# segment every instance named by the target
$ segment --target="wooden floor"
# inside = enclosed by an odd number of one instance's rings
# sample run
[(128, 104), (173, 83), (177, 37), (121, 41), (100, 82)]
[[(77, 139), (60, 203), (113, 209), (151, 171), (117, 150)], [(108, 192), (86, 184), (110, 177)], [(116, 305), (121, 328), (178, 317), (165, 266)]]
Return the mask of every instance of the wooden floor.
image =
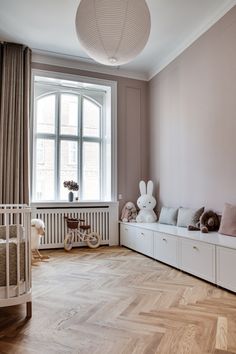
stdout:
[(0, 309), (0, 353), (25, 354), (58, 354), (62, 353), (85, 354), (117, 354), (192, 353), (236, 353), (236, 296), (230, 293), (198, 279), (124, 248), (113, 248), (103, 247), (97, 250), (73, 249), (71, 253), (66, 253), (62, 250), (46, 252), (51, 257), (50, 262), (41, 264), (33, 269), (33, 318), (28, 322), (24, 320), (25, 306)]

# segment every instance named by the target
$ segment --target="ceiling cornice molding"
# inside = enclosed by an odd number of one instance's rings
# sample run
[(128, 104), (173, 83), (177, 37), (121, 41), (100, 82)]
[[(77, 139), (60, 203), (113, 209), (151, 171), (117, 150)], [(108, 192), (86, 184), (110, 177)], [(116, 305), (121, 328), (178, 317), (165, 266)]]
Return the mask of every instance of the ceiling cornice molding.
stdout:
[(147, 80), (149, 81), (156, 75), (172, 62), (174, 60), (190, 46), (202, 35), (208, 30), (218, 21), (231, 9), (236, 5), (236, 0), (229, 0), (210, 18), (208, 20), (206, 24), (199, 29), (186, 40), (179, 48), (175, 50), (169, 55), (161, 62), (150, 70), (148, 74)]
[(37, 63), (56, 66), (67, 68), (77, 69), (86, 71), (95, 72), (103, 74), (118, 76), (137, 80), (148, 81), (148, 77), (147, 73), (142, 72), (138, 72), (125, 70), (121, 68), (111, 67), (106, 66), (95, 63), (92, 59), (88, 58), (74, 56), (61, 54), (42, 50), (34, 49), (33, 47), (32, 52), (32, 62)]

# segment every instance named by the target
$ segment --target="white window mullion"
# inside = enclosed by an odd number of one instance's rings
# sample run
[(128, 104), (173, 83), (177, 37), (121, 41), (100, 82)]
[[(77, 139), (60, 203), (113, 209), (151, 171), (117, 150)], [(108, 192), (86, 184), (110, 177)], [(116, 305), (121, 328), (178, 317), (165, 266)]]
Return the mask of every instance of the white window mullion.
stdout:
[(101, 142), (99, 145), (99, 155), (100, 157), (99, 166), (100, 164), (99, 169), (100, 169), (99, 173), (99, 177), (100, 181), (99, 180), (100, 188), (99, 199), (103, 199), (103, 174), (104, 176), (103, 169), (103, 157), (102, 159), (103, 153), (103, 145)]
[(83, 104), (82, 95), (80, 95), (79, 98), (79, 103), (78, 118), (79, 120), (78, 129), (78, 171), (79, 191), (79, 198), (82, 199), (83, 199), (83, 132), (82, 128), (83, 130), (82, 124), (83, 126)]
[(55, 183), (55, 192), (54, 196), (55, 200), (61, 199), (60, 198), (60, 190), (59, 186), (60, 182), (60, 143), (59, 139), (60, 129), (60, 95), (61, 94), (57, 93), (56, 100), (56, 115), (55, 130), (56, 134), (55, 145), (55, 169), (54, 173)]
[(105, 159), (105, 120), (103, 107), (101, 107), (100, 110), (100, 118), (99, 116), (100, 122), (100, 135), (101, 139), (100, 146), (100, 197), (103, 201), (104, 200), (105, 192), (104, 194), (106, 182)]

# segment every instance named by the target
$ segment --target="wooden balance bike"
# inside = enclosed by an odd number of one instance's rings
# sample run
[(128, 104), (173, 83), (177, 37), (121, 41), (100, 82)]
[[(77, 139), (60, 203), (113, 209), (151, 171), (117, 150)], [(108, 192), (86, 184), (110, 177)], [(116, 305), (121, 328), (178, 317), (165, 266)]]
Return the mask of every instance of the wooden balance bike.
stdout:
[(77, 238), (81, 242), (86, 242), (89, 247), (91, 248), (95, 248), (99, 247), (101, 241), (101, 237), (98, 233), (91, 231), (91, 227), (90, 225), (80, 224), (86, 222), (83, 219), (69, 218), (67, 216), (63, 217), (65, 218), (67, 225), (68, 232), (67, 233), (64, 242), (64, 248), (66, 251), (70, 251), (72, 249), (74, 240)]

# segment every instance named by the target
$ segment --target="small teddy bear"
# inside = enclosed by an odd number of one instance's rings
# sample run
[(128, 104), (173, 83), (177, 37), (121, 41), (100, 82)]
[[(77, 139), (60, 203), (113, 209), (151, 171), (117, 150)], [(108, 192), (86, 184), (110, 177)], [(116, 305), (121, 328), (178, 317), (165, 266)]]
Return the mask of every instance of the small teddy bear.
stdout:
[(214, 211), (210, 210), (209, 210), (207, 211), (206, 211), (201, 215), (200, 220), (197, 225), (196, 227), (192, 225), (190, 225), (188, 226), (188, 230), (192, 231), (201, 230), (202, 233), (207, 233), (210, 231), (218, 231), (220, 225), (220, 221), (218, 216)]
[(122, 210), (121, 219), (124, 222), (136, 222), (137, 210), (133, 202), (127, 202), (123, 208)]

